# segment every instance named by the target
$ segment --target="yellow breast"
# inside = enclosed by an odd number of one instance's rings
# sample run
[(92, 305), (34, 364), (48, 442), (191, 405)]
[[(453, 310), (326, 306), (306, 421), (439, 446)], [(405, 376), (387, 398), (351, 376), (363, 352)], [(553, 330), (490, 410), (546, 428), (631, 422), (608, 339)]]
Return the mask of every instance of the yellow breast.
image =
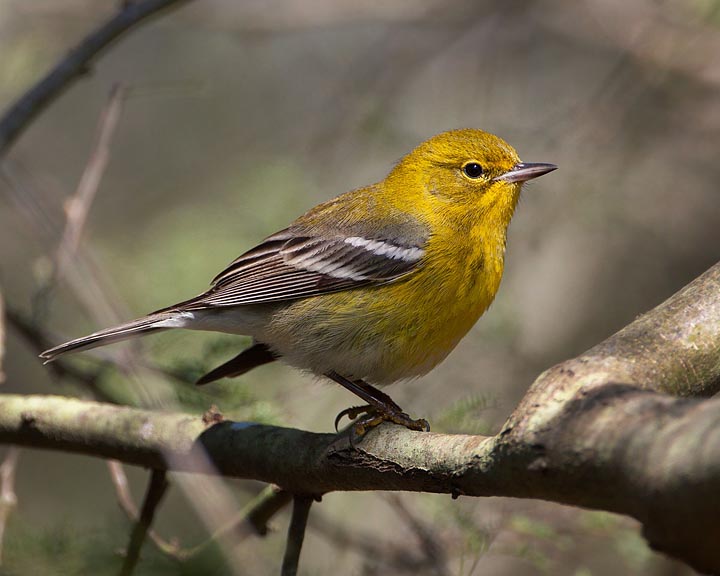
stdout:
[(444, 234), (432, 237), (426, 251), (428, 256), (419, 270), (395, 282), (375, 287), (344, 291), (298, 301), (278, 310), (269, 326), (271, 333), (264, 337), (288, 363), (318, 374), (333, 370), (349, 378), (362, 378), (376, 384), (384, 384), (425, 374), (445, 358), (489, 306), (498, 290), (503, 269), (504, 237), (486, 238), (480, 228), (456, 234)]
[[(503, 270), (505, 237), (490, 242), (477, 231), (459, 236), (446, 235), (432, 239), (428, 251), (430, 256), (421, 271), (407, 280), (385, 288), (397, 304), (395, 311), (385, 319), (383, 329), (392, 334), (393, 342), (388, 343), (396, 353), (386, 358), (386, 370), (393, 375), (403, 374), (403, 378), (422, 375), (442, 361), (466, 334), (491, 304), (498, 290)], [(381, 306), (376, 303), (375, 309), (381, 318)]]

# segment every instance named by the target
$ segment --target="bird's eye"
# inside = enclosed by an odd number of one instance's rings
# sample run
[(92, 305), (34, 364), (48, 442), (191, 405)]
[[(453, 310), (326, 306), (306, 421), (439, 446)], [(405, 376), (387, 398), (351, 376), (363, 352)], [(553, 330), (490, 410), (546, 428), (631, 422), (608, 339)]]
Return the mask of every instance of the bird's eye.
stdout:
[(476, 162), (469, 162), (463, 166), (463, 171), (466, 176), (470, 178), (475, 179), (479, 178), (483, 173), (483, 169), (481, 165)]

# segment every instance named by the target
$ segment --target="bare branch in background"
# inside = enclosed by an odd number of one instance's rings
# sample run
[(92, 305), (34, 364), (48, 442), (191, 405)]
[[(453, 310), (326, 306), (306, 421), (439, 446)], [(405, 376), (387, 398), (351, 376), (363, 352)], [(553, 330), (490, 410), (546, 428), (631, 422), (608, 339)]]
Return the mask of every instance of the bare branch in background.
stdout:
[[(39, 318), (45, 316), (40, 309), (54, 287), (57, 271), (62, 269), (64, 278), (83, 306), (99, 324), (106, 325), (117, 322), (122, 314), (118, 314), (118, 300), (114, 298), (101, 270), (88, 252), (82, 249), (80, 238), (88, 212), (108, 160), (109, 143), (119, 118), (122, 100), (122, 91), (115, 88), (99, 123), (97, 140), (76, 193), (68, 204), (63, 238), (55, 265), (56, 272), (51, 274), (47, 283), (36, 299), (33, 314), (34, 321), (24, 321), (19, 314), (14, 317), (16, 326), (37, 351), (37, 342), (45, 339), (43, 331), (37, 328)], [(184, 491), (190, 491), (189, 498), (211, 531), (227, 523), (235, 503), (229, 490), (217, 479), (211, 477), (188, 479), (180, 477), (176, 484)], [(131, 379), (143, 405), (176, 407), (174, 392), (153, 378), (158, 371), (151, 374), (137, 355), (131, 354), (118, 357), (112, 361)], [(99, 386), (101, 369), (88, 373), (75, 369), (71, 363), (64, 363), (52, 369), (58, 374), (70, 377), (91, 392), (95, 397), (113, 401)], [(121, 12), (123, 23), (128, 18), (138, 19), (140, 13), (147, 15), (164, 7), (183, 3), (178, 0), (148, 0), (125, 5)], [(36, 87), (19, 100), (0, 123), (0, 157), (3, 152), (3, 128), (23, 117), (28, 123), (40, 109), (28, 116), (23, 116), (22, 102), (34, 102), (34, 90), (47, 89), (41, 81)], [(42, 210), (32, 207), (26, 212), (45, 238), (48, 234), (42, 229), (53, 219)], [(240, 572), (240, 560), (226, 545), (224, 549), (235, 572)], [(14, 190), (15, 181), (5, 168), (3, 174)], [(96, 35), (106, 34), (113, 21), (98, 31)], [(192, 490), (207, 496), (203, 498), (192, 498)], [(26, 201), (21, 194), (17, 194), (22, 200), (18, 203), (25, 207)], [(197, 462), (204, 461), (198, 452), (195, 456)], [(155, 380), (155, 386), (146, 385), (149, 379)], [(73, 267), (72, 273), (67, 273), (70, 261)], [(69, 59), (77, 58), (77, 53), (71, 53)], [(45, 95), (50, 101), (53, 92)], [(80, 47), (84, 50), (89, 47), (84, 44)]]
[(65, 209), (66, 215), (66, 227), (58, 249), (57, 264), (57, 275), (62, 276), (68, 262), (72, 260), (79, 247), (81, 235), (84, 229), (90, 207), (95, 197), (110, 157), (110, 143), (120, 118), (125, 91), (120, 85), (116, 85), (112, 88), (108, 102), (101, 115), (98, 127), (98, 133), (95, 145), (81, 178), (75, 194), (66, 201)]
[(8, 520), (11, 513), (17, 505), (17, 498), (14, 488), (17, 464), (21, 449), (11, 446), (8, 451), (3, 462), (0, 466), (0, 565), (2, 562), (2, 554), (5, 532)]
[[(165, 9), (182, 5), (188, 0), (144, 0), (123, 3), (118, 13), (85, 39), (44, 78), (16, 101), (0, 120), (0, 158), (4, 157), (10, 147), (32, 120), (73, 82), (86, 72), (94, 59), (111, 43), (134, 26)], [(70, 258), (65, 256), (67, 252), (78, 253), (79, 241), (89, 208), (108, 159), (108, 145), (119, 116), (122, 93), (116, 89), (101, 120), (95, 150), (91, 156), (76, 195), (68, 206), (63, 245), (60, 249), (61, 258), (56, 265), (65, 268)], [(115, 322), (118, 315), (111, 299), (107, 295), (111, 292), (102, 284), (102, 275), (89, 254), (82, 252), (81, 257), (73, 260), (77, 270), (65, 276), (83, 304), (95, 318), (104, 324)], [(96, 397), (108, 399), (98, 387), (96, 374), (88, 375), (74, 369), (71, 364), (63, 364), (55, 370), (71, 377), (91, 390)], [(204, 491), (215, 495), (215, 501), (222, 494), (226, 508), (220, 508), (229, 514), (233, 509), (228, 490), (216, 480), (206, 479)], [(17, 326), (28, 340), (37, 344), (41, 335), (34, 322), (26, 323), (17, 321)], [(130, 358), (124, 358), (124, 372), (138, 382), (145, 376), (139, 363)], [(167, 404), (166, 396), (160, 397), (156, 385), (151, 392), (144, 394), (144, 401), (150, 405)], [(213, 526), (212, 514), (207, 512), (207, 501), (190, 498), (196, 505), (202, 517)], [(47, 224), (48, 217), (43, 211), (31, 209), (27, 212), (34, 216), (42, 213), (45, 220), (35, 225), (41, 228)], [(3, 169), (3, 177), (12, 184), (15, 179), (9, 176), (7, 169)], [(33, 317), (41, 316), (35, 308)], [(221, 515), (217, 521), (221, 522), (225, 517)], [(43, 229), (43, 237), (48, 236)]]
[[(182, 462), (192, 461), (191, 468), (196, 474), (175, 474), (172, 482), (187, 498), (210, 533), (222, 535), (225, 527), (232, 525), (237, 517), (237, 502), (234, 495), (220, 476), (211, 456), (201, 446), (189, 453), (182, 455), (171, 449), (163, 451), (157, 468), (165, 467), (184, 472)], [(237, 539), (218, 537), (214, 536), (210, 538), (219, 544), (227, 562), (229, 573), (239, 576), (254, 571), (248, 564), (248, 557), (243, 557), (236, 545)], [(203, 429), (208, 429), (208, 423), (201, 416), (199, 421)], [(191, 552), (198, 553), (205, 546), (202, 544)]]
[(287, 543), (281, 571), (282, 576), (296, 576), (298, 570), (299, 560), (306, 529), (309, 512), (312, 504), (314, 500), (312, 496), (304, 495), (295, 495), (293, 498), (293, 508), (291, 520), (288, 530)]
[[(246, 505), (232, 522), (222, 527), (204, 542), (192, 547), (184, 548), (174, 539), (169, 541), (160, 536), (155, 530), (149, 528), (147, 535), (160, 552), (179, 561), (183, 561), (196, 556), (207, 550), (214, 544), (225, 538), (234, 546), (248, 537), (254, 535), (265, 536), (268, 532), (268, 523), (271, 518), (285, 507), (292, 499), (292, 495), (273, 484), (264, 489)], [(136, 522), (140, 516), (130, 492), (127, 477), (121, 463), (115, 460), (108, 460), (107, 463), (116, 492), (120, 506), (130, 520)]]
[(157, 507), (167, 490), (168, 486), (166, 471), (153, 469), (151, 473), (149, 484), (140, 515), (136, 523), (131, 535), (130, 541), (120, 573), (120, 576), (130, 576), (132, 573), (139, 559), (141, 549), (146, 535), (153, 521)]
[(119, 10), (111, 19), (104, 23), (84, 39), (65, 57), (58, 62), (45, 77), (40, 80), (8, 109), (0, 120), (0, 159), (4, 157), (9, 149), (20, 135), (39, 114), (54, 100), (59, 96), (75, 81), (87, 74), (93, 61), (103, 53), (105, 49), (130, 30), (162, 11), (180, 6), (189, 0), (144, 0), (133, 2), (124, 2)]
[[(132, 522), (138, 522), (140, 515), (130, 492), (127, 476), (121, 463), (115, 460), (108, 460), (107, 463), (111, 478), (116, 491), (118, 502), (121, 508)], [(166, 555), (179, 560), (185, 559), (189, 554), (174, 540), (168, 541), (163, 538), (151, 527), (148, 527), (147, 535), (157, 548)]]
[(292, 494), (274, 484), (270, 484), (261, 491), (233, 518), (226, 524), (213, 533), (210, 539), (192, 549), (191, 556), (197, 553), (212, 543), (226, 537), (235, 544), (251, 535), (265, 536), (270, 532), (269, 521), (292, 501)]
[(268, 523), (272, 517), (290, 503), (292, 499), (292, 495), (275, 484), (271, 484), (264, 489), (243, 511), (241, 522), (235, 522), (233, 528), (235, 528), (235, 538), (241, 537), (248, 532), (251, 532), (263, 536), (269, 532)]
[[(97, 136), (75, 193), (66, 200), (65, 209), (64, 230), (53, 261), (51, 269), (33, 297), (33, 318), (36, 322), (44, 317), (59, 279), (65, 279), (85, 309), (101, 324), (117, 323), (121, 315), (118, 310), (120, 306), (116, 298), (111, 297), (102, 273), (88, 251), (81, 251), (80, 241), (91, 205), (95, 198), (110, 157), (110, 144), (120, 118), (125, 91), (120, 85), (116, 85), (111, 89), (108, 101), (99, 118), (97, 129)], [(38, 228), (42, 226), (42, 222), (33, 222)]]

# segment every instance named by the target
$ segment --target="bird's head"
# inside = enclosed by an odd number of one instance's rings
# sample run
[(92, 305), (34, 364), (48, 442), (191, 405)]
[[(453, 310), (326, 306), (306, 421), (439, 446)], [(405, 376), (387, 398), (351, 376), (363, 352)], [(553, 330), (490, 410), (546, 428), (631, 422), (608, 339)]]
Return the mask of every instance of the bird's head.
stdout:
[(424, 142), (403, 158), (394, 169), (388, 179), (392, 186), (410, 186), (433, 199), (433, 203), (440, 209), (452, 211), (456, 208), (471, 218), (491, 214), (508, 223), (516, 206), (523, 183), (556, 169), (556, 165), (545, 163), (522, 163), (514, 148), (497, 136), (477, 129), (461, 129), (441, 133)]

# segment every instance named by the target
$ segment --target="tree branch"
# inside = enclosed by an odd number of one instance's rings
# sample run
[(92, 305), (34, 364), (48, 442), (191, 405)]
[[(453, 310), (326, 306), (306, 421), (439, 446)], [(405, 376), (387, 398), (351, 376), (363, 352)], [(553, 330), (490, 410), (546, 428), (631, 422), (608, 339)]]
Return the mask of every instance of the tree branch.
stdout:
[(235, 538), (243, 537), (248, 533), (253, 533), (263, 537), (269, 533), (268, 523), (272, 517), (288, 504), (292, 499), (292, 495), (275, 484), (267, 487), (242, 511), (238, 522), (233, 525), (235, 529)]
[(200, 416), (147, 411), (65, 398), (9, 395), (0, 397), (0, 442), (77, 452), (159, 469), (171, 461), (174, 469), (195, 471), (194, 451), (202, 447), (220, 474), (272, 482), (295, 494), (318, 494), (339, 490), (407, 490), (478, 496), (506, 496), (543, 499), (623, 513), (639, 519), (651, 544), (688, 562), (700, 570), (720, 570), (716, 544), (720, 537), (720, 501), (716, 496), (720, 480), (720, 399), (671, 397), (661, 392), (703, 397), (717, 391), (720, 380), (720, 263), (661, 305), (583, 355), (556, 366), (540, 376), (498, 435), (493, 437), (417, 433), (392, 425), (379, 426), (353, 448), (345, 437), (228, 420), (207, 427)]
[(68, 263), (73, 261), (76, 257), (90, 208), (95, 198), (110, 158), (110, 145), (121, 116), (125, 91), (121, 85), (117, 84), (112, 88), (106, 105), (101, 114), (98, 124), (96, 141), (86, 165), (75, 193), (67, 199), (65, 205), (66, 223), (55, 260), (55, 269), (51, 282), (56, 275), (62, 277), (67, 271)]
[[(118, 501), (121, 508), (132, 522), (139, 522), (140, 514), (133, 500), (128, 484), (128, 480), (121, 463), (114, 460), (108, 460), (107, 464), (111, 479), (115, 487)], [(156, 531), (149, 527), (147, 533), (148, 536), (158, 550), (167, 555), (178, 560), (182, 560), (188, 557), (188, 552), (180, 547), (176, 541), (168, 541), (162, 538)]]
[(292, 495), (275, 485), (270, 485), (265, 488), (242, 509), (238, 515), (225, 525), (216, 530), (207, 540), (191, 548), (182, 551), (177, 556), (182, 559), (187, 559), (198, 555), (209, 548), (211, 544), (227, 540), (236, 546), (241, 541), (252, 535), (265, 536), (269, 533), (268, 523), (272, 517), (292, 501)]
[(133, 529), (125, 558), (120, 572), (120, 576), (130, 576), (136, 566), (145, 537), (153, 521), (156, 510), (168, 487), (167, 476), (165, 469), (152, 469), (145, 498), (140, 515)]
[(0, 159), (4, 156), (25, 128), (55, 99), (59, 96), (75, 81), (87, 73), (92, 62), (107, 48), (129, 30), (162, 11), (185, 3), (188, 0), (145, 0), (136, 2), (123, 2), (120, 10), (110, 19), (80, 42), (67, 56), (60, 60), (46, 76), (39, 81), (7, 110), (0, 121)]
[(313, 497), (306, 495), (295, 495), (293, 499), (293, 507), (291, 521), (288, 530), (287, 543), (282, 565), (281, 576), (296, 576), (298, 570), (299, 560), (306, 529), (309, 512), (313, 501)]

